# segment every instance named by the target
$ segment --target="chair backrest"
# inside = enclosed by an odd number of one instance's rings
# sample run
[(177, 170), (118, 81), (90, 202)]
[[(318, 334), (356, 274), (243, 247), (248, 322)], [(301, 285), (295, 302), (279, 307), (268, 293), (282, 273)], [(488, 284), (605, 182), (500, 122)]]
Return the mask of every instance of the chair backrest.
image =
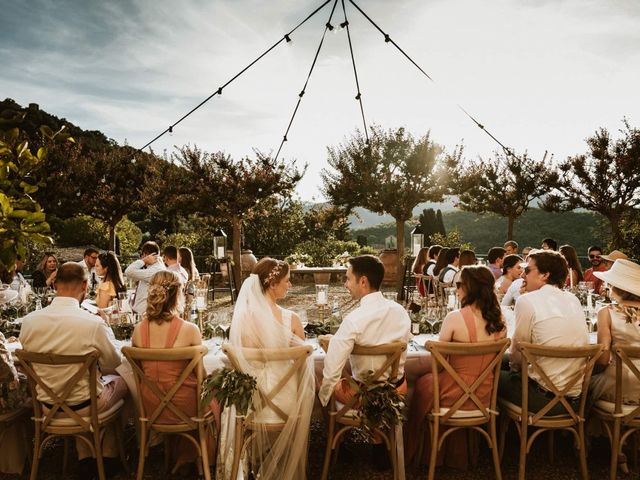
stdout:
[[(15, 353), (27, 377), (33, 401), (34, 419), (40, 423), (42, 428), (46, 429), (59, 412), (63, 412), (85, 430), (90, 431), (92, 427), (97, 429), (97, 363), (99, 356), (99, 352), (94, 350), (84, 355), (62, 355), (50, 353), (37, 353), (18, 349)], [(57, 392), (52, 389), (47, 379), (37, 373), (37, 365), (78, 365), (78, 370), (66, 382), (62, 392)], [(89, 379), (90, 423), (74, 411), (68, 403), (69, 397), (80, 381), (88, 375)], [(52, 399), (51, 407), (43, 414), (43, 405), (37, 400), (38, 388)]]
[(633, 377), (633, 382), (640, 383), (640, 371), (634, 360), (640, 360), (640, 347), (631, 345), (621, 344), (617, 344), (614, 349), (614, 353), (616, 356), (616, 374), (615, 407), (614, 414), (622, 418), (623, 423), (640, 422), (640, 405), (627, 414), (623, 413), (623, 375), (624, 367), (626, 367)]
[[(173, 398), (192, 373), (196, 373), (196, 398), (197, 410), (196, 419), (202, 419), (204, 407), (200, 401), (204, 370), (201, 360), (208, 351), (207, 347), (203, 345), (185, 347), (161, 349), (132, 347), (123, 347), (122, 352), (130, 363), (135, 376), (138, 393), (138, 405), (140, 418), (152, 426), (163, 412), (168, 409), (181, 419), (183, 424), (194, 430), (198, 427), (198, 422), (188, 415), (177, 405), (173, 403)], [(187, 364), (173, 386), (166, 392), (161, 389), (156, 382), (146, 376), (143, 365), (145, 361), (186, 361)], [(159, 403), (153, 412), (147, 412), (145, 406), (141, 392), (143, 385), (158, 398)]]
[[(434, 399), (433, 414), (439, 418), (443, 423), (456, 414), (465, 404), (470, 399), (488, 422), (496, 409), (498, 380), (500, 372), (502, 358), (510, 343), (509, 338), (499, 340), (471, 343), (449, 342), (428, 341), (425, 346), (431, 353), (434, 388)], [(449, 356), (479, 356), (482, 355), (494, 355), (492, 359), (484, 368), (470, 386), (465, 382), (451, 364)], [(460, 397), (443, 415), (440, 410), (440, 400), (439, 373), (441, 369), (449, 374), (463, 392)], [(484, 404), (478, 395), (478, 391), (485, 381), (493, 373), (491, 396), (489, 405)]]
[[(528, 412), (528, 393), (530, 372), (534, 372), (540, 378), (544, 385), (553, 396), (545, 406), (536, 413), (529, 417), (529, 424), (534, 425), (541, 419), (554, 407), (559, 404), (563, 405), (568, 415), (576, 423), (584, 420), (584, 412), (587, 398), (586, 394), (595, 362), (602, 352), (602, 345), (594, 345), (579, 347), (540, 346), (525, 342), (519, 342), (517, 347), (521, 354), (522, 390), (522, 412)], [(567, 359), (584, 359), (583, 367), (573, 372), (563, 372), (571, 374), (563, 389), (558, 388), (539, 364), (537, 360), (541, 357)], [(576, 384), (581, 384), (581, 392), (578, 412), (574, 411), (566, 397)]]
[[(242, 356), (254, 366), (261, 363), (265, 365), (271, 362), (290, 362), (289, 367), (279, 380), (278, 383), (269, 390), (265, 390), (264, 386), (257, 384), (257, 393), (264, 404), (274, 412), (284, 424), (288, 421), (289, 415), (277, 406), (274, 402), (275, 398), (290, 381), (295, 378), (299, 390), (307, 359), (311, 354), (314, 347), (307, 345), (294, 347), (275, 349), (242, 348)], [(241, 367), (236, 347), (228, 343), (223, 345), (222, 351), (226, 354), (235, 370), (245, 373)], [(255, 412), (249, 412), (247, 419), (250, 420)]]

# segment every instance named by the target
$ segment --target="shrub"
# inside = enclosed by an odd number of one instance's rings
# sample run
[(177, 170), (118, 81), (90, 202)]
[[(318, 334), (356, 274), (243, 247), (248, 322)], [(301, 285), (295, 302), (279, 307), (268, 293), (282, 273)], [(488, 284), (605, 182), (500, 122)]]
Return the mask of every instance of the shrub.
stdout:
[(312, 260), (307, 266), (331, 266), (334, 262), (335, 258), (347, 251), (352, 256), (371, 253), (377, 253), (370, 247), (361, 247), (356, 241), (344, 241), (331, 238), (323, 241), (309, 240), (298, 244), (295, 249), (296, 253), (310, 255)]

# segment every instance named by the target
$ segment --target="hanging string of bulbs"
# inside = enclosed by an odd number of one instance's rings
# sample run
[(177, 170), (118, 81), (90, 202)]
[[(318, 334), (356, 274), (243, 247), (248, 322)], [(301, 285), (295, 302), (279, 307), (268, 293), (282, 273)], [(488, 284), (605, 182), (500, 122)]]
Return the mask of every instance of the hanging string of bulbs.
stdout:
[[(172, 133), (175, 127), (214, 97), (222, 94), (223, 90), (284, 41), (288, 43), (292, 41), (291, 36), (295, 31), (331, 2), (331, 0), (326, 0), (304, 19), (239, 72), (224, 84), (159, 134), (139, 149), (143, 150), (150, 146), (167, 133)], [(334, 0), (329, 18), (327, 22), (303, 87), (298, 96), (297, 102), (274, 159), (277, 159), (284, 145), (288, 140), (288, 135), (313, 72), (327, 33), (335, 28), (331, 23), (337, 4), (338, 0)], [(347, 15), (344, 0), (340, 0), (345, 20), (339, 26), (346, 30), (356, 86), (357, 93), (355, 98), (359, 104), (367, 144), (369, 139), (361, 92)], [(354, 0), (348, 0), (383, 36), (385, 43), (390, 43), (429, 80), (435, 84), (435, 80), (410, 56), (368, 15), (358, 6)], [(501, 147), (507, 157), (515, 155), (512, 150), (505, 145), (481, 123), (457, 103), (458, 108), (479, 128)]]

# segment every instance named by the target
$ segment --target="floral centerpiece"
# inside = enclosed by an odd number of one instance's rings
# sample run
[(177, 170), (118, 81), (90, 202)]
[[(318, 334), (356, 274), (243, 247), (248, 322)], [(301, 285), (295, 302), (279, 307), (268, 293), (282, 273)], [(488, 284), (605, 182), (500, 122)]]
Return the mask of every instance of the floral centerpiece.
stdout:
[(296, 268), (299, 266), (303, 267), (304, 265), (312, 262), (312, 258), (310, 255), (303, 253), (293, 253), (285, 258), (284, 261), (289, 264), (292, 268)]
[(344, 252), (336, 256), (333, 261), (333, 266), (336, 267), (343, 267), (347, 266), (349, 260), (352, 256), (348, 251), (344, 251)]

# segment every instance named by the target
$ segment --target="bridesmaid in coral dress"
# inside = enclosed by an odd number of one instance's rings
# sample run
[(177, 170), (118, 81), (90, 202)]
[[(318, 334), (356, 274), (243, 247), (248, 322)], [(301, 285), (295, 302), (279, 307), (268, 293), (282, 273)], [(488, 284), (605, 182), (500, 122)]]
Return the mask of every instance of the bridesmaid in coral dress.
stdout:
[[(494, 277), (490, 270), (483, 266), (466, 266), (461, 271), (460, 279), (456, 285), (462, 308), (449, 313), (444, 320), (441, 330), (439, 340), (449, 342), (474, 343), (503, 339), (506, 335), (506, 327), (494, 289)], [(428, 372), (416, 381), (414, 393), (411, 401), (407, 428), (406, 457), (409, 462), (416, 453), (420, 443), (420, 436), (424, 435), (423, 461), (428, 462), (429, 455), (430, 433), (428, 428), (423, 428), (426, 415), (433, 409), (433, 376)], [(449, 362), (464, 381), (470, 386), (493, 359), (494, 354), (486, 355), (451, 357)], [(449, 436), (445, 448), (445, 464), (466, 469), (468, 454), (465, 431), (457, 431)], [(446, 370), (439, 373), (440, 389), (440, 406), (449, 408), (459, 399), (463, 392)], [(490, 400), (493, 375), (489, 375), (475, 393), (487, 406)], [(470, 399), (460, 408), (473, 410), (477, 407)]]
[[(202, 341), (200, 332), (197, 325), (183, 320), (176, 315), (182, 302), (182, 289), (180, 281), (176, 274), (170, 271), (160, 271), (152, 277), (148, 291), (147, 308), (145, 318), (136, 326), (132, 338), (133, 346), (144, 348), (176, 348), (201, 345)], [(145, 375), (157, 384), (165, 393), (174, 386), (187, 364), (187, 361), (147, 361), (142, 364)], [(192, 442), (182, 436), (172, 435), (169, 439), (170, 453), (170, 464), (174, 466), (173, 472), (186, 469), (198, 459), (197, 452)], [(189, 416), (195, 416), (197, 412), (196, 388), (197, 384), (195, 372), (193, 371), (173, 397), (173, 403)], [(152, 391), (143, 386), (141, 393), (146, 411), (155, 411), (160, 401)], [(169, 409), (164, 409), (157, 421), (169, 424), (182, 422), (180, 418)], [(209, 405), (216, 418), (216, 425), (220, 423), (220, 407), (214, 399)], [(211, 436), (208, 443), (210, 462), (215, 458), (215, 437)]]

